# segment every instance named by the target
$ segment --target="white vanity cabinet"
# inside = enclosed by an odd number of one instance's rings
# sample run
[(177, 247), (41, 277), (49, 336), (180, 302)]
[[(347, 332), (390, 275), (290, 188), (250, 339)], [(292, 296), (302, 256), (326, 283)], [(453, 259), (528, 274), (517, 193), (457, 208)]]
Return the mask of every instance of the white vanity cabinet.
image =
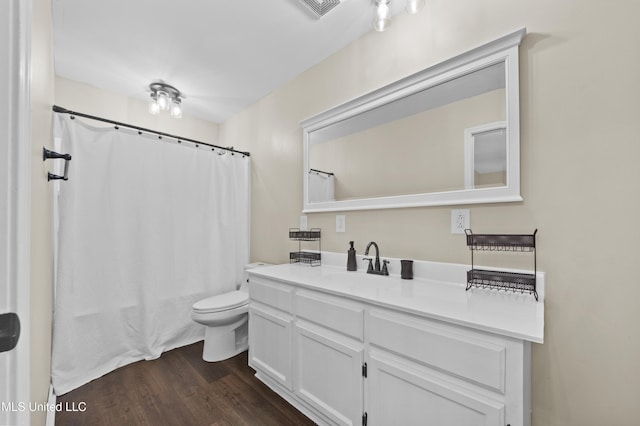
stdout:
[(293, 288), (273, 281), (252, 277), (249, 284), (251, 300), (249, 310), (249, 329), (253, 331), (249, 333), (249, 365), (257, 371), (265, 375), (271, 380), (289, 391), (293, 389), (292, 374), (292, 356)]
[(525, 340), (480, 330), (453, 322), (383, 306), (376, 300), (354, 297), (273, 278), (251, 274), (250, 285), (249, 363), (256, 371), (256, 376), (318, 424), (339, 425), (514, 426), (530, 426), (530, 343)]

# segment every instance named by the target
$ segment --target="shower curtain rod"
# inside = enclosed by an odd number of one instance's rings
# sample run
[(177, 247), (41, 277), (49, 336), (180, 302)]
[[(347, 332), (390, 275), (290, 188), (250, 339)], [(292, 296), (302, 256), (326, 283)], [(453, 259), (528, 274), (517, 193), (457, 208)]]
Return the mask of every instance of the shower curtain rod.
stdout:
[(99, 121), (115, 125), (116, 129), (120, 126), (129, 128), (135, 130), (140, 134), (143, 132), (148, 133), (155, 134), (162, 138), (163, 136), (175, 139), (180, 143), (183, 141), (194, 143), (197, 145), (203, 145), (218, 149), (229, 151), (233, 154), (236, 153), (246, 156), (250, 156), (250, 152), (245, 152), (233, 149), (203, 142), (166, 133), (144, 128), (99, 117), (73, 111), (67, 109), (56, 105), (53, 106), (53, 111), (58, 113), (69, 114), (73, 120), (77, 116)]

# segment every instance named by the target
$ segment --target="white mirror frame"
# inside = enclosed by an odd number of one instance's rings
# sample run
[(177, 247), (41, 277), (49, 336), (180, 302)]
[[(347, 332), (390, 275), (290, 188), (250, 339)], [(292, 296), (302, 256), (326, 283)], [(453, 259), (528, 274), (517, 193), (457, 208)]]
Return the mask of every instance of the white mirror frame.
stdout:
[[(520, 192), (520, 136), (519, 113), (519, 61), (518, 48), (522, 39), (527, 32), (525, 27), (504, 36), (423, 70), (362, 96), (302, 121), (300, 124), (303, 129), (303, 212), (308, 213), (328, 211), (341, 211), (414, 207), (523, 201)], [(500, 62), (505, 64), (505, 82), (507, 137), (507, 185), (499, 187), (460, 190), (404, 195), (309, 203), (308, 181), (310, 141), (313, 132), (386, 104), (444, 82)]]

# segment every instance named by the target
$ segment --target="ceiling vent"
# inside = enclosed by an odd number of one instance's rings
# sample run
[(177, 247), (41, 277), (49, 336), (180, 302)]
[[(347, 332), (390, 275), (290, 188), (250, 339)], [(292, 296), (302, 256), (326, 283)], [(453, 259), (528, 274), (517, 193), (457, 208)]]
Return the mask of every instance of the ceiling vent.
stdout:
[(322, 17), (341, 3), (341, 0), (300, 0), (302, 4), (303, 4), (312, 12), (314, 16), (318, 19), (322, 18)]

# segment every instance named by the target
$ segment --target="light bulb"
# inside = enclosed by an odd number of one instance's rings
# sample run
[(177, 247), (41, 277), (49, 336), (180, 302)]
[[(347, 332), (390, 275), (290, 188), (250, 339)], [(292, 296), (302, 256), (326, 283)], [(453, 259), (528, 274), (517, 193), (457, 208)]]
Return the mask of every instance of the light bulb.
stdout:
[(182, 116), (181, 102), (180, 99), (173, 99), (171, 103), (170, 114), (171, 112), (171, 117), (176, 118), (181, 118)]
[(407, 13), (412, 14), (416, 14), (425, 7), (425, 0), (407, 0), (406, 9), (405, 9)]
[(374, 22), (373, 27), (375, 31), (382, 32), (386, 30), (391, 24), (391, 20), (389, 19), (375, 19)]
[(373, 23), (373, 27), (375, 31), (381, 32), (386, 30), (390, 26), (391, 22), (390, 17), (390, 11), (389, 4), (390, 0), (376, 0), (376, 6), (375, 15)]
[(152, 93), (151, 96), (151, 100), (149, 104), (149, 113), (156, 115), (160, 112), (160, 109), (158, 104), (156, 100), (156, 97), (154, 93)]
[(157, 94), (157, 103), (159, 107), (160, 110), (165, 111), (169, 109), (169, 103), (170, 101), (168, 93), (163, 91), (158, 91)]
[(389, 8), (388, 1), (386, 2), (379, 2), (377, 8), (377, 16), (379, 20), (384, 20), (388, 19), (389, 15)]

